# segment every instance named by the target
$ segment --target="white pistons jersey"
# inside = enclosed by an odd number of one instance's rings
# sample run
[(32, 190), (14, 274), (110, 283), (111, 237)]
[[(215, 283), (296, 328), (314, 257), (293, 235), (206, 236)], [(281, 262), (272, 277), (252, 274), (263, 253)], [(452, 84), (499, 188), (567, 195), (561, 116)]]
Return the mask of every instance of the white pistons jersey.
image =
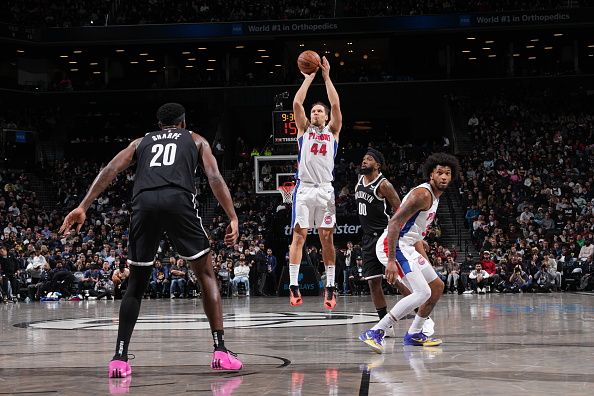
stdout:
[(298, 158), (298, 162), (297, 179), (303, 182), (322, 185), (333, 181), (334, 161), (337, 152), (338, 142), (328, 126), (320, 128), (310, 124), (302, 136), (298, 140), (299, 149)]
[(419, 211), (408, 220), (402, 227), (400, 233), (400, 243), (413, 244), (424, 239), (431, 224), (436, 216), (439, 200), (434, 194), (429, 183), (424, 183), (412, 189), (402, 200), (402, 204), (404, 204), (414, 190), (421, 188), (425, 188), (429, 190), (432, 196), (432, 206), (426, 211)]

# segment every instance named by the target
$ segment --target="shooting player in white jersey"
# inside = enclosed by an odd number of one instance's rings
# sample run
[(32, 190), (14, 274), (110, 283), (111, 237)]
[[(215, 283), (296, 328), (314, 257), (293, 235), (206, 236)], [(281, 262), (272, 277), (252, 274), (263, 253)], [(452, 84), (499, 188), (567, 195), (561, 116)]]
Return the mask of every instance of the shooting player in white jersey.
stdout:
[(330, 104), (330, 108), (320, 101), (311, 106), (310, 119), (307, 118), (303, 105), (308, 90), (316, 75), (317, 70), (309, 75), (304, 73), (305, 79), (295, 96), (293, 106), (298, 133), (297, 137), (299, 146), (297, 180), (293, 195), (292, 223), (293, 237), (289, 252), (290, 296), (290, 306), (298, 306), (302, 304), (298, 281), (299, 269), (302, 258), (302, 251), (309, 228), (318, 228), (326, 276), (326, 286), (324, 294), (324, 306), (332, 311), (336, 304), (334, 289), (335, 277), (335, 250), (333, 242), (333, 235), (336, 219), (334, 189), (332, 185), (334, 166), (334, 160), (338, 146), (339, 135), (342, 125), (342, 117), (338, 94), (330, 78), (330, 64), (324, 56), (320, 66)]
[(440, 197), (451, 183), (458, 175), (460, 167), (458, 160), (453, 155), (442, 153), (434, 153), (423, 164), (423, 174), (429, 181), (414, 188), (405, 196), (398, 211), (391, 217), (387, 229), (377, 242), (376, 248), (377, 258), (387, 263), (386, 274), (388, 282), (392, 283), (401, 278), (412, 293), (398, 301), (396, 305), (374, 326), (360, 335), (359, 339), (364, 342), (376, 352), (380, 353), (384, 352), (384, 338), (386, 330), (418, 307), (420, 308), (403, 340), (404, 345), (429, 346), (440, 345), (443, 341), (429, 337), (422, 332), (423, 325), (443, 292), (444, 285), (437, 275), (430, 262), (424, 249), (420, 250), (428, 229), (435, 217)]

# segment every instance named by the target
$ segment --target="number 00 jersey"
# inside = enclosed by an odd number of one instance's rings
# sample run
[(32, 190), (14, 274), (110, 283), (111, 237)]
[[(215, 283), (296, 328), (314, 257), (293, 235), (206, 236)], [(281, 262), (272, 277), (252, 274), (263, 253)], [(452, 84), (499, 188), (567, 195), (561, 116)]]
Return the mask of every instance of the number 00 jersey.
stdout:
[(192, 132), (185, 129), (168, 128), (158, 131), (147, 133), (137, 146), (135, 154), (137, 163), (133, 192), (133, 198), (143, 191), (156, 189), (164, 187), (178, 187), (194, 194), (196, 193), (194, 178), (199, 159), (199, 154), (192, 136)]
[(298, 138), (299, 151), (298, 156), (298, 162), (297, 179), (307, 183), (318, 184), (331, 183), (333, 180), (334, 160), (337, 150), (338, 142), (327, 125), (320, 129), (311, 123), (302, 136)]
[(364, 234), (374, 234), (381, 235), (387, 226), (390, 217), (388, 213), (388, 205), (385, 198), (379, 198), (376, 191), (385, 178), (381, 173), (370, 183), (365, 185), (365, 178), (361, 176), (355, 188), (355, 195), (360, 223)]

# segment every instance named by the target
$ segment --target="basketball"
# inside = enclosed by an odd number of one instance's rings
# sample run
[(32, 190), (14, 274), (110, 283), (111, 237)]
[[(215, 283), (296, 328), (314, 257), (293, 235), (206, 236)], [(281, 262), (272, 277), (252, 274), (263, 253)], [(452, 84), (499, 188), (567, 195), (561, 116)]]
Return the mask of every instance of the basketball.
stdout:
[(306, 74), (310, 74), (316, 71), (316, 69), (321, 65), (321, 59), (319, 55), (314, 51), (306, 50), (299, 55), (297, 62), (300, 71)]

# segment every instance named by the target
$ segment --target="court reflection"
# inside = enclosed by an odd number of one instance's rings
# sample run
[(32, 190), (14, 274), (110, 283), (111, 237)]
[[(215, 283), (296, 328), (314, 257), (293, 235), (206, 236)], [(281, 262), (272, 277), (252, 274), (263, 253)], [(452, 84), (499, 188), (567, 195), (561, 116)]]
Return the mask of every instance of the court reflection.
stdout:
[(339, 369), (335, 368), (326, 368), (324, 371), (320, 370), (305, 371), (295, 370), (291, 372), (290, 395), (293, 396), (298, 396), (316, 394), (327, 394), (330, 396), (334, 396), (339, 395)]

